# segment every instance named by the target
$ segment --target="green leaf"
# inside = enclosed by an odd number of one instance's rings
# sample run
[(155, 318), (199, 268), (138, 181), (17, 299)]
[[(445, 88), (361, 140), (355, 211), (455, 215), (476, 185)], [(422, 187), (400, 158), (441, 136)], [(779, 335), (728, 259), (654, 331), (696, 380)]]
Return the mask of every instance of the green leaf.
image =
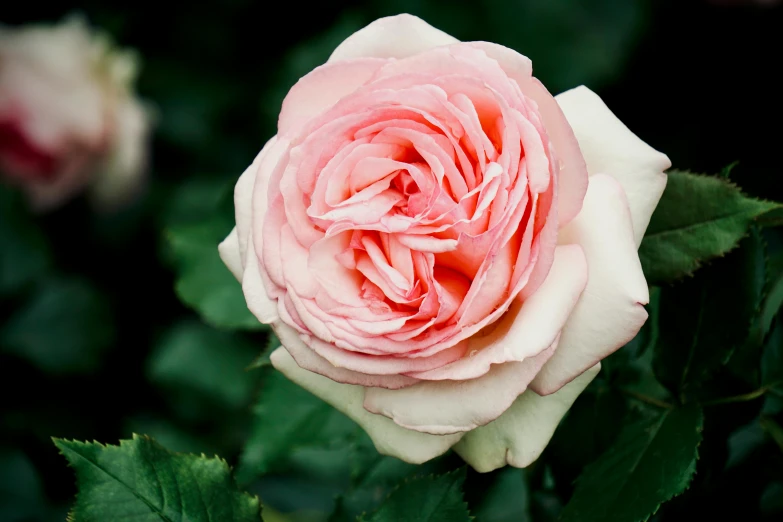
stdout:
[(648, 281), (652, 284), (674, 281), (692, 273), (706, 261), (724, 255), (735, 247), (747, 231), (754, 219), (781, 206), (777, 203), (754, 199), (744, 195), (738, 187), (721, 178), (695, 174), (671, 169), (668, 173), (667, 187), (654, 213), (639, 251), (643, 269)]
[(161, 216), (161, 225), (165, 228), (177, 226), (197, 224), (205, 221), (205, 218), (211, 219), (220, 216), (229, 224), (233, 216), (233, 208), (232, 201), (234, 184), (236, 179), (229, 180), (204, 177), (195, 177), (171, 187), (165, 193), (166, 203)]
[(658, 417), (625, 426), (614, 445), (595, 462), (587, 467), (579, 478), (574, 495), (564, 509), (559, 520), (563, 522), (637, 522), (647, 520), (663, 503), (687, 489), (695, 472), (703, 422), (702, 410), (694, 406), (664, 410)]
[(407, 520), (414, 520), (424, 522), (456, 522), (472, 520), (466, 503), (463, 498), (462, 485), (465, 479), (466, 473), (465, 467), (455, 471), (438, 476), (416, 477), (405, 481), (397, 487), (372, 515), (363, 515), (358, 519), (362, 522), (393, 522)]
[(236, 334), (218, 331), (196, 321), (184, 321), (172, 327), (162, 336), (148, 359), (147, 374), (150, 381), (182, 395), (181, 399), (185, 400), (194, 394), (212, 401), (219, 407), (237, 410), (246, 407), (250, 402), (258, 375), (245, 370), (257, 352), (256, 347), (247, 342)]
[(295, 384), (273, 368), (265, 367), (264, 383), (257, 403), (255, 407), (253, 425), (250, 436), (240, 457), (237, 476), (240, 483), (246, 483), (258, 476), (265, 474), (285, 461), (295, 449), (303, 447), (323, 447), (332, 445), (339, 441), (346, 441), (356, 430), (356, 424), (329, 405)]
[(46, 502), (39, 476), (35, 468), (28, 458), (21, 452), (17, 450), (0, 449), (0, 519), (4, 522), (20, 522), (44, 519)]
[(783, 428), (771, 417), (762, 415), (759, 421), (762, 427), (772, 438), (779, 447), (783, 452)]
[(658, 341), (655, 347), (653, 366), (657, 379), (682, 401), (700, 391), (699, 386), (714, 371), (726, 364), (735, 349), (743, 345), (746, 341), (752, 320), (756, 317), (762, 298), (765, 278), (764, 261), (764, 244), (756, 230), (741, 242), (740, 248), (706, 268), (699, 276), (662, 289), (661, 294)]
[(374, 511), (395, 487), (402, 481), (415, 475), (438, 471), (439, 465), (438, 458), (419, 466), (410, 464), (396, 458), (379, 454), (368, 435), (362, 430), (358, 430), (355, 438), (351, 442), (348, 454), (351, 467), (351, 487), (342, 492), (337, 500), (337, 504), (329, 519), (330, 522), (354, 522), (359, 514)]
[(118, 446), (54, 439), (54, 443), (75, 470), (79, 491), (70, 519), (76, 522), (99, 522), (129, 520), (144, 522), (162, 521), (169, 522), (185, 520), (209, 522), (248, 522), (261, 520), (259, 499), (237, 489), (226, 462), (218, 458), (172, 453), (149, 437), (134, 435), (132, 440), (122, 440)]
[(777, 324), (774, 328), (764, 347), (761, 360), (761, 381), (763, 386), (768, 387), (776, 386), (783, 390), (783, 325)]
[(7, 187), (0, 185), (0, 295), (13, 293), (37, 279), (49, 269), (51, 262), (48, 246), (44, 235), (31, 219), (22, 194)]
[(529, 490), (526, 478), (526, 470), (510, 467), (506, 467), (497, 471), (492, 484), (472, 510), (478, 522), (531, 522)]
[[(609, 448), (618, 435), (617, 420), (625, 418), (628, 408), (624, 397), (604, 384), (599, 383), (586, 389), (575, 402), (555, 433), (547, 449), (547, 462), (564, 486), (571, 485), (584, 468)], [(571, 492), (566, 486), (564, 493)]]
[(231, 230), (231, 225), (220, 218), (194, 225), (186, 225), (173, 227), (168, 230), (167, 237), (178, 271), (175, 285), (175, 289), (180, 299), (186, 304), (196, 310), (207, 323), (218, 328), (233, 329), (260, 330), (268, 328), (254, 317), (248, 309), (240, 284), (233, 276), (219, 257), (217, 246)]
[(28, 360), (44, 371), (57, 374), (74, 373), (88, 373), (97, 370), (104, 352), (112, 343), (114, 334), (111, 310), (104, 296), (100, 293), (86, 280), (59, 277), (43, 280), (33, 294), (11, 317), (0, 331), (0, 348), (7, 353), (11, 353)]
[(279, 339), (275, 333), (271, 329), (268, 333), (266, 345), (262, 351), (253, 361), (248, 367), (248, 369), (257, 369), (271, 365), (271, 361), (270, 356), (275, 350), (281, 346)]

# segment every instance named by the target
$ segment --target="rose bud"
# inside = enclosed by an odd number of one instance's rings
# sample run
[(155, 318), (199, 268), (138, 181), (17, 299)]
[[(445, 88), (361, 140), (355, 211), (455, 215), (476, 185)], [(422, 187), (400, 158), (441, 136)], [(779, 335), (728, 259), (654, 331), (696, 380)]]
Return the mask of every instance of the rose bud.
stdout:
[(41, 211), (48, 210), (64, 202), (87, 187), (93, 202), (101, 208), (110, 209), (130, 200), (141, 186), (147, 160), (150, 119), (149, 112), (134, 95), (132, 88), (137, 73), (137, 61), (134, 54), (112, 48), (104, 35), (93, 33), (80, 18), (70, 18), (56, 26), (37, 25), (14, 28), (0, 26), (0, 177), (7, 183), (19, 186), (28, 195), (32, 208)]
[(249, 309), (277, 333), (283, 346), (271, 354), (274, 367), (348, 416), (365, 428), (380, 452), (414, 463), (426, 461), (452, 448), (479, 472), (507, 465), (525, 467), (540, 455), (565, 412), (600, 370), (600, 361), (633, 338), (647, 318), (648, 289), (636, 251), (664, 187), (670, 161), (633, 135), (592, 91), (583, 86), (553, 97), (532, 74), (531, 60), (510, 49), (487, 42), (462, 43), (411, 15), (376, 20), (341, 43), (326, 63), (302, 78), (288, 93), (279, 116), (278, 131), (239, 179), (235, 189), (236, 227), (219, 247), (222, 259), (241, 282)]

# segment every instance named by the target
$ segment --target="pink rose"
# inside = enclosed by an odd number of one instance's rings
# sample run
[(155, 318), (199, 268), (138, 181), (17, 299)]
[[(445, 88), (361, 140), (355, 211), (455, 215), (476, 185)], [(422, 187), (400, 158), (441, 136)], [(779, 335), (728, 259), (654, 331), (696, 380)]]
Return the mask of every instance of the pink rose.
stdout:
[(128, 199), (139, 185), (146, 165), (147, 143), (150, 125), (149, 114), (130, 90), (137, 70), (133, 55), (112, 49), (104, 36), (91, 33), (82, 19), (72, 18), (56, 26), (0, 27), (0, 174), (6, 181), (22, 187), (28, 194), (34, 209), (47, 210), (66, 200), (89, 185), (94, 202), (103, 207), (112, 207)]
[(220, 246), (221, 257), (241, 282), (249, 309), (277, 333), (283, 346), (271, 355), (275, 367), (358, 422), (373, 439), (379, 451), (412, 462), (427, 461), (453, 447), (473, 467), (482, 472), (508, 464), (523, 468), (539, 456), (568, 407), (599, 371), (599, 361), (633, 338), (647, 318), (648, 291), (636, 250), (664, 187), (669, 160), (639, 140), (584, 86), (553, 97), (532, 75), (531, 60), (507, 48), (486, 42), (461, 43), (413, 16), (402, 15), (378, 20), (345, 40), (326, 62), (296, 83), (283, 103), (276, 136), (269, 141), (235, 186), (236, 228)]

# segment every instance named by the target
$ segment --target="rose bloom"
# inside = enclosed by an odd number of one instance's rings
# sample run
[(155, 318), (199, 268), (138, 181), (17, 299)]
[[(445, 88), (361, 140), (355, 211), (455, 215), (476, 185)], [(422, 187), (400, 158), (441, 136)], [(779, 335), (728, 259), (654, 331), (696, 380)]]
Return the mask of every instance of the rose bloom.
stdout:
[(104, 36), (92, 33), (80, 18), (70, 18), (55, 26), (0, 27), (0, 176), (5, 182), (21, 187), (28, 195), (33, 209), (47, 210), (58, 205), (88, 186), (94, 202), (101, 207), (111, 208), (128, 200), (140, 186), (146, 162), (150, 118), (147, 110), (133, 95), (131, 88), (136, 74), (136, 61), (132, 54), (112, 49)]
[(289, 92), (280, 111), (278, 130), (235, 185), (236, 227), (219, 248), (223, 260), (240, 281), (250, 310), (279, 335), (282, 346), (271, 355), (275, 368), (352, 418), (367, 431), (379, 451), (418, 464), (453, 448), (479, 472), (507, 465), (525, 467), (540, 455), (566, 411), (601, 368), (599, 361), (633, 338), (647, 318), (648, 289), (636, 250), (664, 188), (669, 160), (634, 136), (589, 89), (580, 87), (554, 97), (532, 75), (531, 60), (510, 49), (487, 42), (462, 43), (411, 15), (378, 19), (343, 42), (325, 63), (301, 79)]

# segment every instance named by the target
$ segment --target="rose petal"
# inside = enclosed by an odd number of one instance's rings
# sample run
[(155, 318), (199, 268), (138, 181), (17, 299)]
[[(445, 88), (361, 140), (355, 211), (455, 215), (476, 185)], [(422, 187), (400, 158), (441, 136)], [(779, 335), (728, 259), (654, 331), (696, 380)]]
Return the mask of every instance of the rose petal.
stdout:
[(286, 134), (298, 130), (314, 117), (333, 106), (337, 101), (352, 92), (372, 78), (375, 72), (388, 61), (376, 58), (361, 58), (343, 62), (327, 63), (318, 67), (300, 79), (290, 90), (283, 102), (278, 122), (278, 129), (280, 134)]
[(364, 398), (365, 389), (360, 386), (341, 384), (324, 377), (300, 368), (287, 351), (281, 348), (271, 354), (271, 361), (274, 367), (283, 373), (290, 379), (333, 406), (359, 424), (371, 438), (380, 453), (392, 456), (413, 464), (420, 464), (444, 453), (461, 438), (463, 434), (439, 436), (427, 434), (401, 428), (385, 417), (373, 414), (364, 409), (362, 405)]
[(279, 140), (274, 135), (264, 146), (252, 163), (240, 176), (234, 188), (234, 195), (235, 217), (239, 243), (240, 255), (243, 265), (246, 255), (248, 238), (251, 234), (251, 228), (253, 224), (253, 215), (257, 216), (258, 221), (257, 225), (261, 228), (268, 204), (267, 197), (259, 198), (254, 207), (253, 202), (254, 187), (257, 183), (264, 187), (268, 185), (271, 174), (287, 144), (284, 140)]
[(667, 156), (655, 150), (636, 136), (619, 120), (596, 94), (586, 87), (581, 86), (559, 94), (556, 99), (566, 116), (578, 140), (590, 174), (601, 173), (612, 175), (620, 182), (627, 196), (633, 220), (633, 227), (636, 246), (640, 244), (652, 214), (666, 186), (667, 178), (663, 172), (672, 165)]
[(587, 282), (587, 268), (584, 255), (577, 245), (557, 246), (552, 267), (548, 276), (537, 292), (526, 300), (516, 299), (503, 317), (486, 329), (468, 340), (467, 356), (448, 365), (427, 372), (407, 373), (412, 377), (429, 380), (453, 379), (458, 380), (472, 379), (489, 372), (491, 364), (499, 364), (511, 361), (521, 361), (536, 355), (552, 345), (569, 316)]
[(432, 48), (459, 42), (455, 38), (433, 27), (417, 17), (407, 14), (402, 14), (378, 19), (349, 37), (338, 46), (331, 55), (328, 62), (366, 57), (385, 58), (404, 58)]
[(548, 443), (560, 421), (576, 399), (599, 372), (601, 364), (597, 364), (586, 372), (554, 394), (542, 397), (529, 390), (522, 394), (506, 412), (493, 422), (467, 433), (454, 448), (457, 453), (478, 472), (488, 472), (507, 465), (520, 468), (528, 466), (539, 457)]
[(629, 341), (637, 334), (648, 315), (643, 305), (649, 301), (649, 294), (634, 242), (630, 211), (621, 185), (609, 175), (592, 175), (582, 211), (570, 224), (560, 231), (559, 242), (563, 244), (577, 244), (582, 245), (587, 261), (589, 275), (586, 288), (563, 329), (560, 344), (555, 354), (544, 367), (530, 387), (542, 396), (554, 392)]
[(394, 389), (401, 388), (415, 384), (420, 381), (401, 375), (371, 375), (352, 371), (345, 368), (335, 367), (305, 344), (295, 330), (281, 321), (273, 322), (273, 328), (283, 346), (294, 359), (300, 368), (319, 374), (339, 383)]
[(587, 188), (587, 170), (580, 146), (575, 131), (571, 129), (570, 120), (546, 88), (536, 79), (532, 77), (532, 67), (529, 59), (513, 50), (498, 44), (483, 42), (471, 42), (470, 44), (482, 50), (491, 58), (495, 59), (509, 76), (517, 82), (523, 94), (535, 101), (541, 115), (543, 127), (551, 140), (560, 163), (558, 204), (560, 225), (567, 223), (577, 215), (581, 207), (581, 203)]
[(242, 288), (248, 308), (262, 323), (269, 324), (278, 319), (279, 317), (277, 301), (269, 298), (262, 277), (261, 270), (263, 270), (258, 261), (257, 255), (253, 243), (253, 234), (250, 234), (248, 241), (248, 248), (246, 253), (245, 268), (242, 278)]
[(436, 435), (442, 435), (469, 431), (492, 421), (499, 417), (527, 387), (543, 365), (554, 353), (557, 340), (549, 348), (537, 355), (519, 362), (510, 362), (493, 366), (488, 373), (475, 379), (460, 381), (449, 380), (422, 382), (400, 389), (393, 390), (374, 388), (367, 388), (363, 405), (368, 411), (386, 416), (402, 427)]
[(219, 254), (222, 260), (235, 277), (240, 281), (242, 280), (243, 272), (243, 264), (240, 255), (239, 241), (236, 227), (234, 227), (230, 233), (218, 246)]

